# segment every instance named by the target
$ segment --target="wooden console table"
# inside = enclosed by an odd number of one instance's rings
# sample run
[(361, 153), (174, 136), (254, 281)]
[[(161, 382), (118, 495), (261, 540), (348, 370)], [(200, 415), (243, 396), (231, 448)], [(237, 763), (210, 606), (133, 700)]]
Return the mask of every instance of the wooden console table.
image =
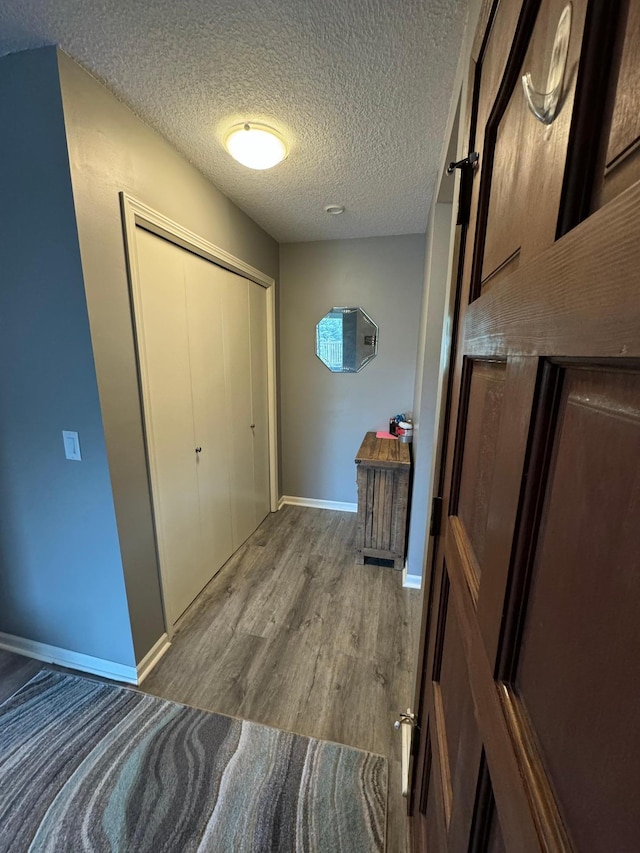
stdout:
[(358, 508), (356, 543), (356, 563), (363, 564), (365, 557), (372, 557), (393, 560), (396, 570), (404, 567), (411, 461), (409, 444), (391, 439), (377, 439), (375, 432), (368, 431), (355, 459), (357, 472)]

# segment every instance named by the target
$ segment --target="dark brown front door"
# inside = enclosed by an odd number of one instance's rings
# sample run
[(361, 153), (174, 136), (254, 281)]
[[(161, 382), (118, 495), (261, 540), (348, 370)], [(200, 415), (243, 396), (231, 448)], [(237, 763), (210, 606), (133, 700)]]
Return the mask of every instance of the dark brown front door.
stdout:
[[(469, 225), (460, 278), (460, 320), (450, 403), (450, 428), (443, 468), (443, 524), (426, 581), (415, 759), (410, 804), (414, 851), (636, 851), (640, 846), (640, 185), (640, 2), (626, 4), (599, 0), (502, 0), (483, 15), (474, 53), (470, 148), (481, 155), (473, 179)], [(566, 45), (566, 58), (555, 112), (550, 93)]]

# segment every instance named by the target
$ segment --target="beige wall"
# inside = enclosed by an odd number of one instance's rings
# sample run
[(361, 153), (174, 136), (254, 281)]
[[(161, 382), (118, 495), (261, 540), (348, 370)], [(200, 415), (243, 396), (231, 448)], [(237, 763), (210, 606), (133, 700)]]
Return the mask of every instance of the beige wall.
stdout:
[[(354, 457), (367, 430), (387, 429), (389, 417), (412, 408), (419, 327), (425, 243), (425, 235), (399, 236), (287, 244), (281, 246), (280, 292), (281, 374), (283, 495), (349, 503), (357, 502)], [(315, 324), (334, 306), (361, 306), (379, 326), (378, 356), (357, 374), (333, 374), (315, 355)]]
[(439, 454), (446, 401), (445, 397), (450, 338), (451, 293), (454, 285), (452, 268), (460, 174), (450, 177), (445, 175), (446, 164), (468, 154), (468, 139), (466, 135), (470, 120), (467, 111), (471, 104), (468, 95), (470, 59), (479, 13), (488, 13), (483, 0), (469, 0), (465, 30), (454, 84), (452, 88), (446, 134), (443, 138), (440, 177), (430, 212), (423, 303), (423, 332), (419, 346), (415, 404), (417, 423), (414, 451), (414, 482), (412, 496), (412, 512), (409, 534), (407, 568), (413, 584), (422, 575), (424, 567), (430, 563), (433, 538), (428, 534), (431, 498), (435, 493), (440, 462)]
[(96, 371), (137, 661), (142, 657), (164, 631), (147, 473), (119, 199), (120, 190), (129, 193), (185, 227), (276, 278), (278, 271), (278, 247), (275, 241), (221, 193), (165, 141), (64, 53), (58, 52), (59, 65), (71, 174)]
[(440, 395), (450, 340), (445, 327), (448, 311), (448, 289), (453, 207), (451, 203), (435, 203), (432, 208), (427, 235), (427, 261), (425, 267), (425, 283), (422, 304), (421, 327), (414, 404), (413, 482), (407, 558), (407, 570), (413, 581), (422, 576), (430, 526), (433, 468), (441, 414)]

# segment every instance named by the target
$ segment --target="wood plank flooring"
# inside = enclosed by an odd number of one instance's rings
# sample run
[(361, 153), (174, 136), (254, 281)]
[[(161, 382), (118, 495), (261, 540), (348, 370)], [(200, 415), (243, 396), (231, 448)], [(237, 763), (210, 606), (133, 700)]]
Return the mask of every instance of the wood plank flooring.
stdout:
[(43, 664), (38, 661), (0, 649), (0, 704), (16, 692), (43, 668)]
[[(420, 593), (401, 587), (401, 573), (385, 566), (355, 564), (355, 514), (288, 506), (269, 517), (212, 581), (183, 618), (168, 652), (140, 689), (171, 700), (384, 754), (389, 758), (390, 775), (387, 853), (406, 853), (406, 804), (400, 793), (400, 735), (391, 727), (399, 712), (411, 704), (419, 627)], [(44, 665), (0, 650), (0, 702), (28, 681)]]
[(405, 802), (400, 793), (400, 736), (391, 725), (399, 712), (411, 704), (419, 624), (420, 593), (402, 588), (400, 573), (386, 566), (355, 564), (356, 514), (289, 506), (270, 516), (217, 575), (181, 621), (170, 650), (141, 687), (145, 691), (179, 702), (387, 755), (390, 763), (388, 853), (404, 853), (406, 846)]

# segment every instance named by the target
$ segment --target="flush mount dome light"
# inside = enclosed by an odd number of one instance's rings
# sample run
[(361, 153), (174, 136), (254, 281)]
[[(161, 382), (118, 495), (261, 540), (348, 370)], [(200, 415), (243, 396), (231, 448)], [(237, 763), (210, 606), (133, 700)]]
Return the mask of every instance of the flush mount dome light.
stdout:
[(287, 157), (287, 146), (281, 135), (274, 129), (265, 125), (251, 122), (245, 122), (231, 128), (225, 138), (224, 143), (227, 150), (232, 157), (243, 165), (253, 169), (260, 170), (269, 169)]

